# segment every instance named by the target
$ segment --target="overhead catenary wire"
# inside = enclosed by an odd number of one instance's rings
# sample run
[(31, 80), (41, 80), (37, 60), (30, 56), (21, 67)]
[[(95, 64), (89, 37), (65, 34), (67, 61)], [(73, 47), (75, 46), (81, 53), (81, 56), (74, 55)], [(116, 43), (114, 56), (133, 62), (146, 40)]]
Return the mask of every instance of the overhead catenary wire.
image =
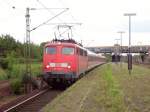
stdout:
[[(70, 23), (64, 22), (61, 20), (59, 18), (58, 16), (67, 11), (69, 8), (51, 8), (47, 8), (42, 2), (44, 1), (40, 0), (35, 0), (43, 7), (37, 8), (38, 7), (33, 8), (29, 8), (32, 10), (44, 10), (44, 9), (51, 13), (52, 14), (55, 14), (55, 15), (54, 17), (52, 17), (46, 21), (43, 22), (43, 20), (40, 25), (40, 23), (36, 24), (38, 26), (33, 26), (30, 31), (30, 32), (37, 29), (38, 28), (44, 25), (48, 25), (49, 23), (49, 25), (52, 23), (48, 22), (56, 18), (57, 16), (57, 20), (58, 18), (61, 22), (60, 23), (60, 24), (67, 25), (67, 24), (71, 25), (76, 24), (81, 25), (81, 23), (72, 23), (74, 22)], [(24, 11), (23, 7), (21, 7), (19, 8), (20, 5), (17, 5), (17, 1), (15, 0), (8, 0), (4, 1), (6, 0), (1, 0), (1, 2), (5, 2), (6, 5), (6, 2), (9, 7), (10, 8), (14, 10), (16, 10), (15, 13), (16, 13), (17, 10), (17, 13), (19, 13), (19, 15), (23, 15), (24, 16), (25, 9)], [(53, 10), (54, 9), (56, 10), (56, 12), (60, 10), (61, 12), (56, 13), (56, 15), (55, 13)], [(12, 15), (18, 18), (18, 14), (16, 14), (14, 15)], [(30, 22), (31, 24), (31, 19), (29, 20)], [(27, 4), (23, 5), (26, 6), (26, 5)], [(63, 9), (63, 11), (61, 10)], [(13, 14), (12, 12), (11, 14)], [(58, 23), (59, 25), (59, 22)]]
[[(63, 22), (58, 16), (58, 19), (63, 23), (53, 23), (46, 24), (45, 22), (40, 25), (36, 27), (31, 30), (32, 31), (36, 29), (42, 25), (57, 25), (55, 24), (62, 25), (69, 25), (67, 24), (72, 25), (70, 26), (77, 24), (75, 25), (80, 25), (83, 23), (71, 23)], [(36, 0), (36, 2), (37, 2), (44, 8), (40, 9), (38, 10), (40, 10), (44, 9), (51, 13), (51, 14), (55, 14), (50, 10), (48, 10), (50, 9), (46, 7), (40, 0)], [(59, 34), (60, 36), (66, 32), (67, 32), (67, 30), (62, 33), (59, 32)], [(70, 29), (71, 34), (71, 38), (73, 36), (72, 31), (72, 29)], [(74, 17), (70, 14), (73, 20), (76, 21)], [(62, 1), (59, 0), (59, 3), (60, 1), (62, 5), (65, 6), (63, 2), (62, 4)], [(56, 9), (58, 9), (57, 7)], [(48, 23), (48, 21), (46, 22)], [(56, 17), (57, 17), (57, 16), (56, 15)], [(55, 18), (55, 17), (54, 16), (54, 18)], [(59, 29), (58, 28), (58, 30), (59, 30)]]
[(3, 3), (3, 2), (7, 4), (7, 5), (12, 7), (12, 6), (8, 1), (4, 0), (0, 1)]
[[(55, 15), (51, 10), (49, 10), (50, 8), (48, 8), (41, 2), (42, 1), (36, 0), (43, 8), (53, 15)], [(57, 17), (58, 20), (62, 22), (62, 20), (59, 17)], [(62, 8), (55, 8), (55, 9), (62, 9)], [(63, 9), (64, 9), (64, 8)]]
[(49, 23), (45, 25), (82, 25), (82, 23), (69, 23), (65, 22), (63, 23)]
[[(57, 0), (64, 6), (62, 7), (66, 7), (66, 4), (61, 0)], [(77, 21), (75, 17), (72, 15), (70, 11), (69, 11), (71, 18), (75, 21)]]
[(56, 10), (65, 9), (67, 8), (29, 8), (32, 10), (54, 10), (52, 9)]
[(76, 32), (76, 28), (75, 27), (71, 28), (73, 29), (75, 34), (76, 34), (78, 37), (79, 35), (82, 40), (82, 36), (81, 36)]
[[(52, 9), (50, 8), (47, 8), (40, 0), (36, 0), (43, 8), (44, 9), (51, 13), (51, 14), (56, 15), (50, 10), (48, 9)], [(64, 1), (58, 0), (62, 5), (63, 7), (67, 7), (66, 6), (63, 2)], [(73, 15), (69, 12), (71, 16), (71, 18), (75, 21), (77, 21)], [(63, 22), (59, 17), (58, 18), (63, 24), (67, 25), (68, 23)], [(65, 9), (63, 8), (52, 8), (53, 9)], [(74, 24), (80, 24), (81, 25), (83, 23), (71, 23)], [(49, 25), (51, 25), (50, 23)], [(42, 9), (41, 8), (41, 10), (42, 10)], [(61, 24), (61, 23), (60, 22), (60, 24)]]
[[(76, 18), (72, 15), (70, 11), (69, 10), (69, 14), (71, 17), (73, 21), (74, 19), (75, 23), (68, 24), (71, 25), (80, 25), (81, 27), (82, 23), (78, 23)], [(63, 7), (67, 7), (67, 5), (62, 1), (64, 0), (58, 0), (62, 5)], [(73, 37), (73, 33), (74, 33), (80, 37), (81, 37), (81, 40), (82, 38), (83, 37), (79, 36), (80, 35), (75, 32), (75, 30), (72, 34), (72, 28), (71, 31), (71, 37)], [(74, 26), (73, 28), (75, 29)]]
[(60, 32), (60, 36), (69, 31), (71, 29), (67, 29), (61, 33)]
[(56, 15), (52, 17), (46, 21), (42, 23), (30, 30), (30, 32), (37, 29), (38, 28), (46, 24), (50, 21), (57, 17), (58, 16), (62, 14), (68, 10), (70, 9), (68, 8), (66, 8), (66, 9), (62, 11)]

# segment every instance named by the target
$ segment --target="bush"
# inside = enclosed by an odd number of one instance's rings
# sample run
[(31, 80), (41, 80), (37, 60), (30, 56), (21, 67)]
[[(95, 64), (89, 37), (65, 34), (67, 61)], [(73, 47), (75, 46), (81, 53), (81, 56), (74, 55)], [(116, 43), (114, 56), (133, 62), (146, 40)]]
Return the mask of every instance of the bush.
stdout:
[(19, 79), (13, 79), (10, 84), (11, 86), (11, 88), (14, 94), (20, 94), (21, 92), (22, 83), (21, 79), (17, 78)]
[(3, 69), (7, 69), (8, 67), (8, 60), (7, 60), (4, 58), (0, 58), (0, 65)]
[(9, 77), (7, 77), (7, 73), (2, 69), (0, 67), (0, 80), (5, 80)]
[(7, 56), (6, 60), (8, 61), (8, 70), (11, 71), (13, 66), (13, 65), (18, 63), (17, 59), (15, 55), (16, 55), (16, 53), (12, 51), (9, 55), (8, 53)]

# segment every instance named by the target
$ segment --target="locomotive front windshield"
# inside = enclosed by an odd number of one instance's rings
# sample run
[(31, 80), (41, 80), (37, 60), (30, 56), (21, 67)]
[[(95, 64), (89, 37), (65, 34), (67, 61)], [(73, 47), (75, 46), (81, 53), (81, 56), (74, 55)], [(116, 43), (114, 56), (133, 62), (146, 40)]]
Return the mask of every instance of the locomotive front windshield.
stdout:
[(74, 53), (74, 48), (70, 47), (63, 47), (62, 50), (62, 54), (69, 55), (73, 55)]
[(47, 55), (48, 54), (56, 54), (56, 47), (46, 47), (45, 51)]

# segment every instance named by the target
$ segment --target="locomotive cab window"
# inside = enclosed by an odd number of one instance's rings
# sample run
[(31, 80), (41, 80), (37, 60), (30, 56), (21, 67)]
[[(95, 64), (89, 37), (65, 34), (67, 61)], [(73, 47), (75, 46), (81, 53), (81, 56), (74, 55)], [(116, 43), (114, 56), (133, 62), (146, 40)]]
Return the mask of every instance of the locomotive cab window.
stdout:
[(56, 54), (56, 47), (46, 47), (45, 51), (47, 55), (48, 54)]
[(62, 54), (69, 55), (73, 55), (74, 53), (74, 48), (70, 47), (63, 47), (62, 50)]

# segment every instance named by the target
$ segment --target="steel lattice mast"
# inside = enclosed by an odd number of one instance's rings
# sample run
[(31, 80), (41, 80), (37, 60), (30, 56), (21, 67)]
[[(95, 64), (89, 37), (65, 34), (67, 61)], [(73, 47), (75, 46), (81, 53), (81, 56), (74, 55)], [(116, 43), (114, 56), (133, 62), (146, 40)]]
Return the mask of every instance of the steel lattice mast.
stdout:
[(30, 19), (29, 10), (31, 9), (27, 8), (26, 9), (26, 17), (25, 15), (26, 19), (26, 54), (25, 52), (26, 60), (26, 73), (29, 75), (31, 75), (31, 66), (30, 57), (31, 53), (30, 44)]

